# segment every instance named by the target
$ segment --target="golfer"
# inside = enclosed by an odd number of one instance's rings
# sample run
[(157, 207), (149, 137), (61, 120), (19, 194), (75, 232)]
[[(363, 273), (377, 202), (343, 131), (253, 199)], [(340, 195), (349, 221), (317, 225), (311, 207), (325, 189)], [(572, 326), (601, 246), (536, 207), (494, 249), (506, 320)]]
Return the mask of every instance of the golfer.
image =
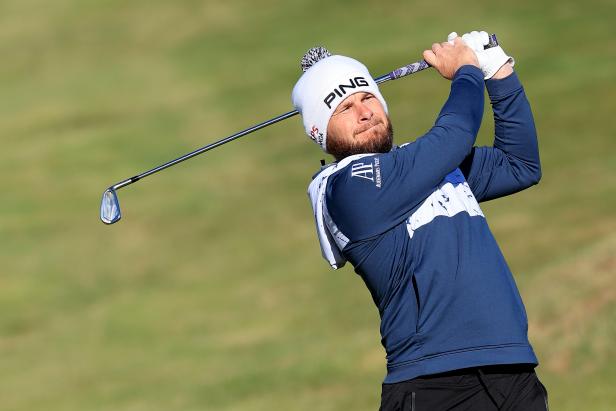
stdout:
[[(483, 50), (489, 40), (486, 32), (470, 32), (460, 38), (453, 32), (445, 43), (435, 44), (422, 55), (451, 85), (450, 93), (431, 130), (414, 141), (394, 148), (392, 126), (385, 101), (367, 68), (355, 59), (334, 55), (316, 62), (302, 76), (293, 89), (292, 101), (301, 114), (307, 135), (335, 158), (335, 162), (322, 168), (310, 184), (309, 192), (323, 256), (335, 270), (349, 261), (368, 288), (380, 314), (382, 343), (387, 353), (387, 372), (382, 387), (381, 410), (547, 410), (547, 393), (534, 371), (538, 361), (528, 340), (526, 313), (513, 277), (478, 203), (516, 193), (539, 182), (541, 174), (536, 134), (531, 109), (510, 58), (500, 47)], [(489, 94), (495, 123), (493, 147), (474, 147), (484, 108), (484, 86)]]

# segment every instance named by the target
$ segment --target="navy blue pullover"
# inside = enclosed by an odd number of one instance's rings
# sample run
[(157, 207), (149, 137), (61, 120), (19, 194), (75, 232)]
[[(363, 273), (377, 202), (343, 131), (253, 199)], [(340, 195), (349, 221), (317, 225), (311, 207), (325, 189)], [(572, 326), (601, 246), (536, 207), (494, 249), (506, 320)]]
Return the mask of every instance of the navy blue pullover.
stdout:
[[(538, 182), (541, 174), (535, 127), (530, 107), (516, 73), (504, 79), (484, 82), (482, 72), (474, 66), (462, 66), (454, 76), (449, 97), (432, 128), (420, 138), (384, 154), (373, 154), (355, 159), (330, 176), (325, 191), (326, 208), (339, 238), (345, 242), (342, 253), (365, 282), (380, 313), (382, 342), (387, 354), (387, 372), (385, 383), (399, 382), (420, 376), (480, 365), (533, 363), (537, 361), (527, 337), (527, 320), (525, 310), (511, 272), (490, 230), (478, 203), (520, 191)], [(495, 135), (493, 147), (473, 147), (482, 119), (485, 83), (494, 111)]]

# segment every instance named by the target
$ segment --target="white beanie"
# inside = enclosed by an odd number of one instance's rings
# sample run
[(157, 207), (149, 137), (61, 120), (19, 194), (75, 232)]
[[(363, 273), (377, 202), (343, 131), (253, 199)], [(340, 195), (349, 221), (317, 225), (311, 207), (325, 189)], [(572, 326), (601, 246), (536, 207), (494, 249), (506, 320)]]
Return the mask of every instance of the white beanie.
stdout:
[(330, 119), (337, 106), (349, 95), (359, 92), (369, 92), (378, 98), (387, 114), (387, 105), (376, 84), (366, 67), (358, 61), (349, 57), (334, 55), (318, 61), (305, 71), (294, 87), (292, 94), (292, 101), (294, 106), (302, 115), (304, 127), (308, 136), (326, 151), (327, 127)]

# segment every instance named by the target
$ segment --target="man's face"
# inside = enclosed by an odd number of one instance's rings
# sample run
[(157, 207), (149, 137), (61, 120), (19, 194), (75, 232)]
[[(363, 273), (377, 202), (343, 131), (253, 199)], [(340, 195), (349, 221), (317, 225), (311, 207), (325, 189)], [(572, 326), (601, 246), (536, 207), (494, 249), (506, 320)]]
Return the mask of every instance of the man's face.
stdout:
[(336, 109), (330, 119), (327, 130), (327, 151), (338, 160), (353, 154), (370, 153), (384, 153), (391, 150), (393, 142), (393, 133), (389, 119), (380, 101), (373, 94), (365, 92), (358, 92), (347, 97)]

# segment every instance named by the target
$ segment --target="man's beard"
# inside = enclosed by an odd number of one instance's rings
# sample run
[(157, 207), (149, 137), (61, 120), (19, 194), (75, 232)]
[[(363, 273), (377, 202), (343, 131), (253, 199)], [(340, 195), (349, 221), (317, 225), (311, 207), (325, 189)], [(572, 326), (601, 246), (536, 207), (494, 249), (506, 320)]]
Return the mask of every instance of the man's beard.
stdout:
[(388, 122), (386, 130), (378, 130), (377, 134), (366, 140), (359, 141), (355, 139), (344, 139), (328, 138), (326, 144), (327, 152), (332, 155), (333, 155), (337, 162), (344, 158), (352, 155), (368, 153), (386, 153), (392, 150), (393, 142), (393, 128), (390, 120)]

